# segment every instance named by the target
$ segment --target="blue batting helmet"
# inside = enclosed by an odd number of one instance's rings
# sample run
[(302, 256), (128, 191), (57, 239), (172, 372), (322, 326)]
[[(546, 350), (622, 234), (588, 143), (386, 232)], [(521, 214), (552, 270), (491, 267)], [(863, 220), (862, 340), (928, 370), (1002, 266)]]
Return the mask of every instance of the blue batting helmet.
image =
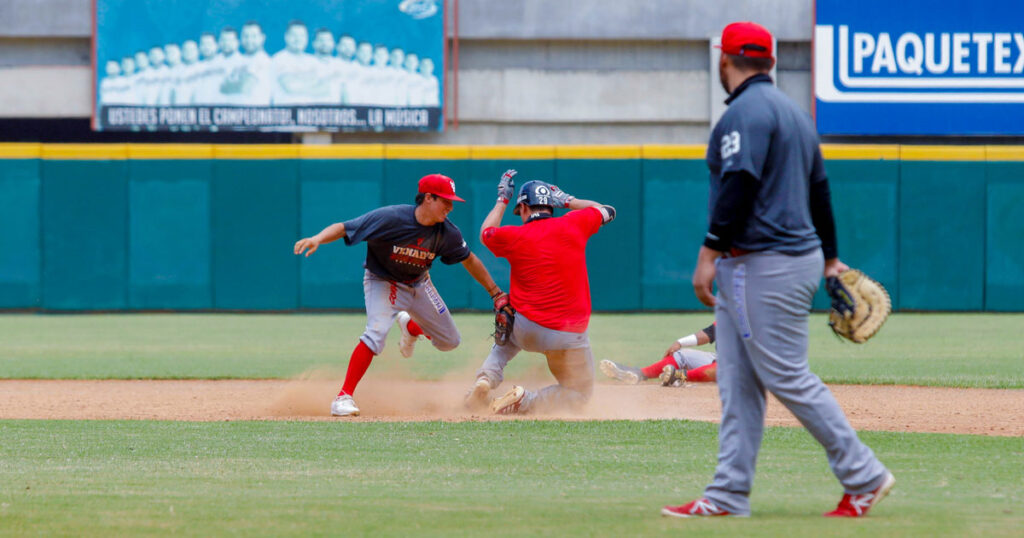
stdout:
[(550, 184), (543, 181), (533, 180), (523, 184), (516, 199), (516, 205), (513, 211), (515, 215), (519, 215), (519, 204), (524, 203), (528, 206), (533, 206), (537, 205), (548, 206), (553, 210), (555, 202), (552, 198), (553, 191)]

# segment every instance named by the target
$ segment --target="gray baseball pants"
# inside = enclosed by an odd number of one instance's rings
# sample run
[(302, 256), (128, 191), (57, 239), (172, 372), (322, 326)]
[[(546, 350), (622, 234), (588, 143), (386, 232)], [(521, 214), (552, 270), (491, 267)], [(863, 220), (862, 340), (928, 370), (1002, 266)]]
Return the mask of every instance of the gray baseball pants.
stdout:
[(517, 313), (510, 340), (503, 346), (493, 345), (490, 353), (477, 373), (477, 377), (485, 376), (489, 381), (492, 389), (498, 387), (503, 380), (503, 372), (509, 361), (522, 350), (541, 353), (546, 356), (549, 368), (558, 383), (536, 391), (527, 390), (520, 407), (520, 413), (543, 412), (564, 408), (575, 409), (585, 404), (592, 394), (594, 381), (594, 370), (588, 332), (578, 333), (554, 330), (542, 326)]
[(683, 348), (673, 353), (673, 359), (675, 360), (677, 369), (688, 371), (710, 364), (716, 360), (716, 354), (699, 350)]
[(712, 483), (705, 489), (705, 497), (727, 511), (741, 515), (750, 514), (749, 498), (763, 431), (767, 390), (777, 397), (824, 448), (832, 471), (849, 494), (862, 494), (877, 488), (884, 481), (886, 469), (869, 448), (860, 441), (830, 391), (808, 367), (808, 323), (809, 311), (823, 271), (823, 257), (820, 249), (810, 254), (793, 256), (767, 251), (718, 260), (716, 265), (717, 303), (715, 311), (717, 326), (717, 378), (722, 407), (717, 468)]
[(428, 275), (414, 286), (388, 281), (377, 276), (367, 270), (364, 274), (364, 295), (367, 317), (366, 329), (360, 338), (376, 356), (383, 351), (386, 339), (399, 311), (407, 311), (411, 317), (423, 330), (435, 348), (442, 351), (452, 350), (459, 345), (461, 336), (449, 311)]

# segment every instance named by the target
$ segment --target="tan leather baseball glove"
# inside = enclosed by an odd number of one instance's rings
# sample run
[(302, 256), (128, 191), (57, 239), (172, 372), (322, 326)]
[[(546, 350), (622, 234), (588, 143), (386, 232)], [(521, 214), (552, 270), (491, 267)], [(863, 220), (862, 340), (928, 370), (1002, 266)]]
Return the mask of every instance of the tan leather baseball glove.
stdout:
[(884, 323), (891, 312), (891, 303), (889, 295), (883, 286), (855, 268), (842, 272), (838, 277), (830, 277), (826, 279), (826, 290), (831, 298), (832, 302), (829, 318), (829, 325), (836, 334), (856, 343), (863, 343), (875, 335)]

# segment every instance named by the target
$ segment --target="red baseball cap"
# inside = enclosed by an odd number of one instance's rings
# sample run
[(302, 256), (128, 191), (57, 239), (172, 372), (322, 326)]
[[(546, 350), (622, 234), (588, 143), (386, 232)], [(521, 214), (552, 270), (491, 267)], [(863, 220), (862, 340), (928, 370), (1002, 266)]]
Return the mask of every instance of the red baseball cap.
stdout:
[(455, 195), (455, 183), (451, 178), (441, 174), (437, 173), (425, 176), (419, 180), (418, 193), (429, 193), (453, 201), (465, 202), (465, 200)]
[(761, 58), (773, 58), (773, 39), (771, 34), (765, 27), (753, 22), (737, 22), (727, 25), (721, 34), (721, 45), (716, 47), (721, 49), (725, 54), (748, 57)]

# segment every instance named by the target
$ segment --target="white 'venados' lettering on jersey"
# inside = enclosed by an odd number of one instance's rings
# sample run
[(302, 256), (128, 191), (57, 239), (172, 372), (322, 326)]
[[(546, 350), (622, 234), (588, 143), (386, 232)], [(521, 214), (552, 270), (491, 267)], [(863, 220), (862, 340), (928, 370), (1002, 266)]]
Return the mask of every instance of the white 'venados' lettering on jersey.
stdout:
[(740, 148), (740, 135), (737, 130), (722, 136), (720, 152), (721, 159), (725, 160), (739, 152)]

